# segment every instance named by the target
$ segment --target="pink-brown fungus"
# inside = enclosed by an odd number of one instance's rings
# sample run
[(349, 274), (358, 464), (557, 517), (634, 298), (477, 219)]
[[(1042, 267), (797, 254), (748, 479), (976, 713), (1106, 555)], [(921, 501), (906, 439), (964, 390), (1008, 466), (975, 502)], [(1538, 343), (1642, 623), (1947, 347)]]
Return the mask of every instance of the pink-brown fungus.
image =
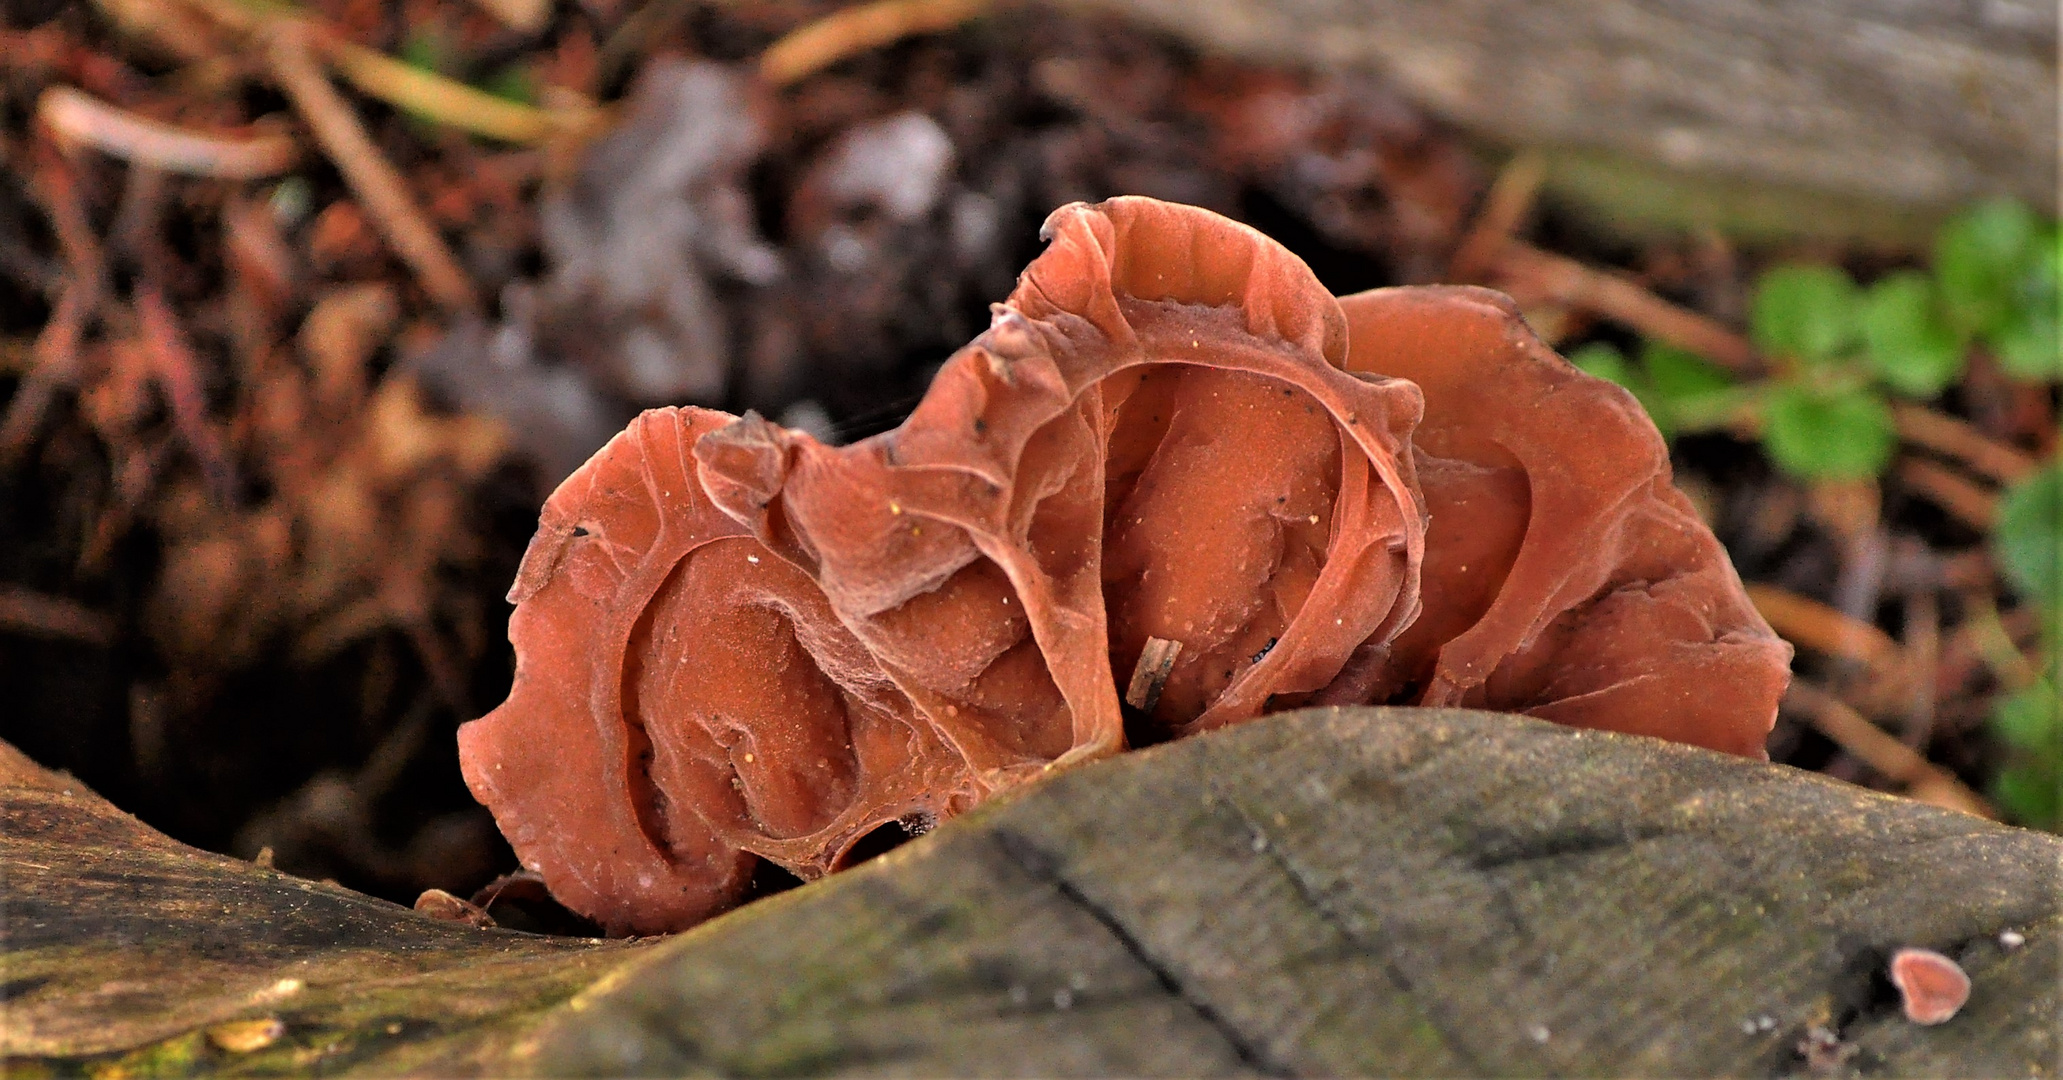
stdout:
[(1466, 287), (1377, 289), (1342, 299), (1350, 326), (1350, 369), (1411, 380), (1425, 393), (1426, 415), (1413, 441), (1430, 522), (1421, 598), (1426, 614), (1397, 641), (1367, 699), (1521, 712), (1567, 724), (1655, 736), (1746, 756), (1765, 757), (1763, 744), (1788, 681), (1790, 650), (1752, 607), (1723, 548), (1672, 483), (1666, 445), (1626, 391), (1576, 369), (1539, 342), (1502, 294)]
[(1292, 254), (1249, 228), (1193, 207), (1126, 198), (1057, 210), (1046, 226), (1050, 242), (983, 334), (949, 360), (912, 416), (896, 430), (841, 448), (760, 420), (695, 409), (647, 412), (552, 495), (511, 594), (519, 676), (506, 704), (460, 730), (463, 771), (521, 856), (565, 903), (619, 933), (680, 929), (739, 901), (762, 858), (807, 879), (829, 872), (875, 827), (935, 822), (1051, 767), (1230, 723), (1306, 702), (1472, 704), (1759, 755), (1789, 654), (1749, 608), (1721, 549), (1671, 486), (1661, 440), (1623, 392), (1577, 372), (1535, 340), (1502, 299), (1479, 290), (1389, 289), (1336, 301)]

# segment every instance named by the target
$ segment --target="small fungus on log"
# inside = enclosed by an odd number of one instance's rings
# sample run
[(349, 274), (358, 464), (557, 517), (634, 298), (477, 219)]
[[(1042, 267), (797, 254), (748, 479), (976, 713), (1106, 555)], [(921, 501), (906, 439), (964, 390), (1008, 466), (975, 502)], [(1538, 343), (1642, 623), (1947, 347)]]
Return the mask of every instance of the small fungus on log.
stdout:
[(1477, 289), (1386, 289), (1335, 300), (1297, 257), (1252, 229), (1196, 208), (1131, 197), (1060, 208), (1046, 222), (1049, 244), (983, 333), (949, 360), (900, 428), (841, 448), (764, 421), (693, 408), (648, 411), (553, 493), (510, 595), (519, 674), (507, 703), (459, 731), (464, 774), (524, 860), (567, 905), (621, 934), (679, 930), (739, 902), (762, 858), (808, 880), (837, 869), (863, 836), (890, 822), (927, 826), (1048, 769), (1306, 704), (1392, 703), (1489, 707), (1759, 756), (1787, 677), (1789, 651), (1751, 608), (1723, 551), (1672, 485), (1664, 443), (1626, 393), (1577, 371), (1537, 341), (1502, 296)]
[(1952, 1019), (1968, 1001), (1972, 985), (1969, 977), (1955, 961), (1936, 951), (1913, 947), (1902, 947), (1894, 953), (1889, 968), (1889, 978), (1900, 993), (1903, 1013), (1909, 1021), (1922, 1025), (1937, 1025)]

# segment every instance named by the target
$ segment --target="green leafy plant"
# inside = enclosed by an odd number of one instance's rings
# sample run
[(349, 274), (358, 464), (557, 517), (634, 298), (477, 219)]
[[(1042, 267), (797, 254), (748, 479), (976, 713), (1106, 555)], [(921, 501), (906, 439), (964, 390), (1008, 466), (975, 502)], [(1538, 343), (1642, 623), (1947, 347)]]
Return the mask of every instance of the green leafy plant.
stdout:
[(1788, 474), (1807, 481), (1864, 479), (1881, 474), (1897, 447), (1889, 397), (1931, 399), (1963, 377), (1972, 348), (1983, 347), (2013, 377), (2030, 381), (2063, 381), (2063, 346), (2058, 343), (2058, 284), (2063, 248), (2056, 225), (2013, 201), (1980, 203), (1946, 224), (1937, 239), (1931, 271), (1898, 270), (1862, 288), (1839, 267), (1793, 263), (1772, 268), (1757, 280), (1751, 303), (1750, 338), (1772, 362), (1772, 375), (1749, 383), (1680, 349), (1648, 341), (1632, 359), (1605, 342), (1583, 346), (1570, 356), (1579, 367), (1631, 389), (1666, 435), (1725, 428), (1754, 429), (1772, 462)]
[(2020, 821), (2051, 829), (2063, 826), (2063, 697), (2057, 690), (2063, 683), (2063, 555), (2063, 461), (2057, 461), (2013, 485), (2004, 496), (1992, 542), (1995, 562), (2024, 601), (2033, 605), (2043, 618), (2040, 654), (2035, 670), (2022, 676), (2022, 685), (1997, 701), (1992, 716), (1992, 730), (2008, 746), (2008, 763), (1995, 782), (1993, 796)]

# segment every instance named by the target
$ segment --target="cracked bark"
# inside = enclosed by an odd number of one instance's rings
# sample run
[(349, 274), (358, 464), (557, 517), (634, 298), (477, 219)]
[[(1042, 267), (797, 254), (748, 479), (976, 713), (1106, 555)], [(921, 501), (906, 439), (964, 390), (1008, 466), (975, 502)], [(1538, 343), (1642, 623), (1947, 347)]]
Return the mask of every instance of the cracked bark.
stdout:
[(1115, 913), (1095, 902), (1055, 867), (1055, 860), (1022, 835), (1002, 827), (992, 834), (1000, 850), (1022, 869), (1043, 881), (1067, 902), (1083, 910), (1109, 933), (1125, 952), (1153, 975), (1160, 987), (1187, 1006), (1205, 1024), (1221, 1034), (1240, 1062), (1267, 1077), (1295, 1077), (1297, 1073), (1272, 1059), (1249, 1036), (1227, 1020), (1210, 1002), (1186, 985), (1170, 963), (1154, 955)]

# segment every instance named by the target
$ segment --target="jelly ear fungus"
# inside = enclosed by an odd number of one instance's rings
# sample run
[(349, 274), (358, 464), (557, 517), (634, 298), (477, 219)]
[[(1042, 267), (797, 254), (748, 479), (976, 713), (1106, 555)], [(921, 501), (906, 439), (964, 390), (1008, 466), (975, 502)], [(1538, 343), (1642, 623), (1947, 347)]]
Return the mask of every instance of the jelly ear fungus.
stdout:
[(1724, 553), (1672, 486), (1661, 440), (1627, 395), (1554, 357), (1497, 294), (1463, 289), (1387, 289), (1336, 301), (1292, 254), (1252, 229), (1193, 207), (1127, 198), (1059, 209), (1045, 224), (1049, 242), (983, 334), (948, 360), (916, 410), (898, 429), (840, 448), (759, 419), (686, 408), (647, 412), (553, 493), (511, 593), (518, 680), (504, 705), (460, 730), (463, 771), (520, 856), (565, 903), (619, 934), (681, 929), (742, 900), (762, 859), (808, 881), (1051, 768), (1309, 703), (1397, 702), (1498, 708), (1755, 755), (1772, 720), (1789, 653), (1748, 606)]

